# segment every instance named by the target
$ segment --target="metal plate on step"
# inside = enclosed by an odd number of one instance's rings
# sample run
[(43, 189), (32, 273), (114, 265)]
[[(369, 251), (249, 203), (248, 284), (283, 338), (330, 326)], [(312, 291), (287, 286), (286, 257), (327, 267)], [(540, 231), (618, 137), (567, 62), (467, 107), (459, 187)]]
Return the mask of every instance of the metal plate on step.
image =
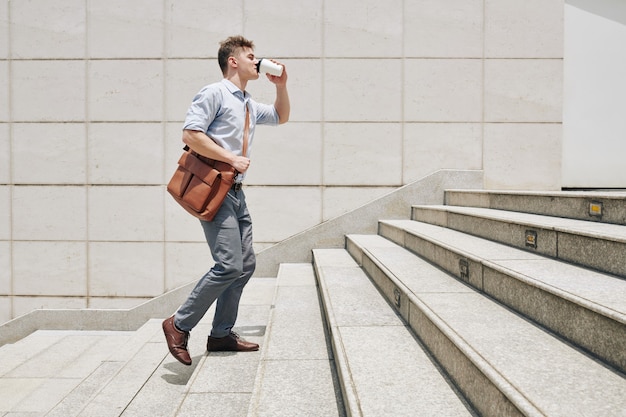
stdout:
[(469, 281), (470, 272), (469, 269), (469, 261), (466, 259), (459, 259), (459, 272), (460, 278), (464, 280)]
[(537, 247), (537, 232), (533, 230), (526, 230), (525, 235), (525, 245), (526, 247), (530, 247), (536, 249)]
[(597, 217), (601, 218), (603, 214), (603, 203), (598, 201), (591, 201), (589, 204), (589, 215), (592, 217)]
[(394, 302), (396, 307), (399, 308), (400, 308), (401, 304), (401, 292), (398, 288), (394, 288)]

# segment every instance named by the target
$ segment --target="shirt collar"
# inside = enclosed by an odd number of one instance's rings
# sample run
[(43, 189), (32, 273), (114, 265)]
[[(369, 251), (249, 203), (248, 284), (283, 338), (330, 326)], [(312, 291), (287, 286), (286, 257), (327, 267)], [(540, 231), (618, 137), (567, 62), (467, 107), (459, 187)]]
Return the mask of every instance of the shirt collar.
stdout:
[(222, 82), (225, 86), (233, 95), (237, 96), (242, 97), (245, 99), (250, 98), (250, 94), (247, 92), (243, 92), (233, 83), (229, 80), (225, 78), (221, 80), (223, 81)]

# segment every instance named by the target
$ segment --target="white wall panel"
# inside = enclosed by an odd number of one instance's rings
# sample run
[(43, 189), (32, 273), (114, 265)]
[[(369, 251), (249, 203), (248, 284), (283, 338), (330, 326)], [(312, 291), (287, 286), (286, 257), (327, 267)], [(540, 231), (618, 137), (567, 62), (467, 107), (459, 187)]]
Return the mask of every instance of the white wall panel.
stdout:
[(144, 0), (88, 0), (88, 57), (93, 58), (162, 58), (164, 49), (164, 1)]
[(0, 0), (0, 59), (5, 59), (8, 57), (9, 51), (9, 0)]
[(89, 246), (89, 295), (94, 296), (119, 297), (154, 297), (164, 292), (164, 242), (91, 242)]
[(46, 296), (85, 296), (87, 288), (86, 284), (87, 274), (87, 259), (86, 244), (82, 242), (43, 242), (27, 241), (27, 242), (13, 242), (13, 288), (14, 294), (28, 296), (39, 295)]
[[(203, 58), (216, 57), (220, 41), (233, 34), (243, 33), (243, 22), (244, 18), (243, 5), (243, 0), (231, 0), (226, 4), (220, 0), (165, 0), (165, 10), (166, 34), (165, 38), (166, 50), (166, 56), (173, 58)], [(158, 1), (152, 3), (159, 5)]]
[[(12, 190), (10, 186), (0, 185), (0, 241), (5, 241), (9, 242), (12, 238), (12, 234), (11, 232), (12, 228), (11, 224), (12, 218), (11, 214), (12, 196), (11, 194)], [(11, 272), (8, 269), (7, 272)]]
[(545, 122), (560, 123), (562, 119), (563, 79), (563, 60), (525, 59), (499, 59), (485, 61), (485, 122)]
[(478, 123), (406, 123), (404, 129), (403, 168), (403, 182), (408, 183), (418, 180), (443, 167), (454, 169), (478, 170), (482, 168), (482, 125)]
[(626, 170), (623, 165), (626, 152), (626, 76), (626, 56), (624, 52), (626, 43), (626, 2), (619, 0), (566, 0), (566, 25), (564, 82), (565, 88), (564, 112), (563, 183), (564, 187), (583, 188), (626, 188)]
[(0, 61), (0, 122), (4, 122), (9, 121), (9, 95), (10, 89), (9, 66), (9, 61)]
[(485, 57), (491, 58), (563, 58), (563, 0), (485, 0)]
[(163, 63), (159, 60), (95, 60), (89, 62), (89, 95), (88, 99), (89, 117), (92, 121), (161, 121), (163, 117), (163, 108), (164, 104), (163, 93)]
[(366, 59), (327, 59), (324, 64), (323, 95), (324, 117), (326, 121), (399, 121), (402, 116), (402, 80), (401, 76), (402, 64), (400, 60)]
[[(12, 254), (11, 245), (9, 241), (5, 240), (0, 242), (0, 295), (7, 295), (11, 293), (11, 262)], [(2, 308), (0, 305), (0, 317), (2, 317)], [(2, 191), (0, 187), (0, 194)]]
[(89, 184), (138, 184), (155, 185), (163, 183), (163, 125), (159, 123), (93, 123), (89, 125), (88, 144), (88, 160)]
[(561, 166), (559, 157), (561, 152), (562, 142), (562, 128), (560, 124), (506, 123), (484, 124), (484, 153), (485, 189), (552, 190), (560, 188), (560, 176)]
[[(243, 35), (255, 41), (257, 56), (272, 58), (297, 57), (318, 57), (322, 52), (322, 5), (330, 3), (322, 0), (295, 1), (287, 0), (256, 0), (252, 2), (245, 2), (245, 12)], [(231, 34), (233, 29), (229, 29)]]
[(164, 235), (163, 220), (164, 216), (163, 199), (165, 197), (162, 186), (146, 186), (134, 185), (132, 186), (93, 186), (89, 188), (88, 199), (88, 210), (89, 238), (98, 241), (136, 241), (140, 242), (163, 241)]
[(325, 125), (324, 140), (324, 163), (323, 180), (325, 185), (357, 185), (361, 186), (374, 185), (401, 185), (402, 177), (402, 134), (400, 125), (391, 123), (333, 123)]
[[(127, 307), (199, 277), (212, 263), (199, 222), (178, 206), (165, 190), (182, 150), (181, 129), (191, 99), (202, 87), (223, 78), (215, 58), (221, 39), (240, 33), (256, 42), (256, 56), (274, 58), (286, 63), (291, 104), (290, 124), (259, 128), (252, 147), (252, 162), (245, 187), (255, 226), (255, 248), (263, 248), (341, 214), (391, 190), (441, 169), (484, 169), (487, 187), (549, 189), (560, 188), (563, 0), (390, 0), (307, 1), (267, 0), (220, 2), (213, 0), (69, 0), (64, 2), (0, 0), (0, 249), (9, 248), (0, 265), (0, 317), (1, 321), (38, 307)], [(276, 87), (263, 76), (246, 87), (258, 102), (273, 103)], [(53, 267), (52, 279), (38, 289), (34, 277)], [(52, 255), (34, 256), (50, 246)]]
[(9, 129), (9, 125), (5, 123), (0, 123), (0, 184), (9, 184), (11, 177), (11, 147)]
[(483, 60), (471, 59), (409, 59), (405, 61), (404, 116), (406, 121), (439, 122), (478, 122), (482, 120), (483, 81)]
[(77, 60), (17, 60), (11, 62), (11, 106), (12, 120), (19, 122), (46, 122), (57, 121), (61, 122), (76, 121), (84, 121), (86, 115), (85, 108), (86, 99), (85, 62)]
[(85, 240), (87, 236), (87, 223), (86, 188), (79, 186), (14, 186), (12, 193), (12, 221), (13, 239), (26, 241), (30, 240), (65, 241)]
[(11, 54), (13, 58), (21, 59), (36, 58), (48, 59), (55, 58), (84, 58), (86, 48), (86, 4), (84, 0), (66, 0), (59, 2), (44, 0), (32, 0), (28, 1), (11, 1), (11, 21), (12, 25), (11, 40)]
[[(403, 23), (403, 0), (388, 0), (383, 2), (378, 0), (345, 0), (343, 1), (326, 1), (324, 7), (324, 20), (325, 24), (324, 39), (324, 52), (327, 57), (397, 57), (402, 55)], [(369, 71), (368, 67), (362, 67), (362, 71)]]
[(414, 0), (404, 2), (404, 52), (406, 57), (449, 58), (483, 58), (483, 21), (484, 17), (483, 0), (447, 0), (443, 8), (441, 0)]
[(13, 178), (15, 184), (85, 184), (87, 177), (86, 151), (87, 143), (85, 123), (20, 123), (14, 125), (12, 134)]

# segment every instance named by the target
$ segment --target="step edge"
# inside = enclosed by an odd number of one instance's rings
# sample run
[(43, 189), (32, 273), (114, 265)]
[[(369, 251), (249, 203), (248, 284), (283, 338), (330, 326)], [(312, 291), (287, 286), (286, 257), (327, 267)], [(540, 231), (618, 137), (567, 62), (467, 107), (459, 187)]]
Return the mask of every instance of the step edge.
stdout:
[(585, 197), (604, 197), (621, 200), (622, 199), (626, 200), (626, 191), (562, 191), (564, 190), (556, 191), (526, 190), (496, 190), (474, 189), (463, 189), (451, 188), (444, 191), (449, 192), (469, 194), (494, 195), (508, 195), (524, 197), (530, 196), (551, 197), (549, 196), (574, 198)]
[(458, 349), (463, 353), (478, 370), (490, 380), (497, 390), (501, 392), (511, 403), (527, 417), (544, 417), (543, 413), (535, 407), (531, 400), (526, 397), (509, 381), (500, 373), (468, 343), (416, 295), (369, 251), (357, 244), (357, 246), (385, 275), (395, 286), (399, 288), (412, 304), (419, 308), (432, 324), (437, 327), (442, 334)]
[[(340, 335), (333, 307), (330, 301), (329, 291), (324, 278), (324, 273), (316, 260), (315, 253), (319, 250), (313, 249), (313, 266), (319, 290), (322, 309), (325, 322), (330, 338), (331, 346), (334, 356), (336, 369), (339, 380), (347, 417), (363, 417), (361, 406), (352, 375)], [(321, 249), (325, 250), (341, 251), (345, 249)]]
[(534, 287), (572, 303), (580, 306), (597, 314), (604, 316), (617, 322), (626, 325), (626, 314), (603, 305), (599, 303), (571, 292), (567, 291), (528, 276), (514, 270), (508, 268), (494, 261), (483, 259), (482, 264), (486, 267), (505, 274), (530, 286)]
[[(495, 270), (506, 274), (537, 288), (576, 304), (580, 305), (597, 313), (626, 324), (626, 314), (612, 309), (601, 304), (570, 292), (565, 291), (528, 276), (522, 274), (498, 263), (498, 261), (487, 259), (475, 254), (437, 239), (386, 221), (380, 221), (392, 227), (403, 229), (404, 233), (412, 235), (428, 241), (454, 253), (458, 255)], [(545, 257), (546, 261), (553, 262), (557, 264), (571, 265), (564, 261), (547, 257)], [(619, 280), (623, 279), (604, 272), (596, 272), (598, 273)], [(467, 235), (467, 233), (449, 229), (457, 233)], [(469, 235), (477, 239), (488, 240), (484, 238)], [(578, 265), (572, 265), (578, 268), (589, 269)], [(490, 242), (506, 246), (502, 243), (490, 241)], [(520, 248), (513, 248), (522, 251)]]
[[(500, 300), (492, 294), (488, 295), (499, 300), (497, 301), (516, 311), (541, 326), (556, 334), (561, 338), (570, 342), (587, 351), (596, 359), (606, 364), (618, 372), (625, 372), (623, 360), (610, 349), (606, 347), (604, 343), (590, 345), (588, 341), (579, 337), (574, 331), (568, 330), (564, 332), (562, 327), (560, 330), (542, 322), (538, 315), (533, 312), (519, 310), (505, 301)], [(574, 301), (569, 297), (565, 298), (551, 291), (547, 291), (533, 283), (520, 282), (534, 287), (546, 293), (560, 298), (566, 302), (580, 307), (606, 320), (619, 326), (622, 322), (621, 316), (615, 317), (612, 310), (608, 310), (604, 305), (600, 312), (595, 308), (589, 308), (590, 302), (583, 297), (579, 297)], [(425, 240), (457, 255), (457, 256), (469, 259), (479, 264), (484, 268), (490, 268), (491, 266), (481, 258), (473, 255), (467, 256), (467, 252), (446, 244), (441, 244), (439, 240), (431, 238), (430, 236), (422, 236), (414, 231), (408, 229), (401, 225), (396, 221), (386, 222), (391, 227), (401, 230), (404, 235), (409, 234)], [(518, 278), (510, 274), (505, 267), (505, 271), (499, 271), (514, 279)], [(605, 274), (617, 280), (621, 282), (621, 278)], [(556, 262), (563, 263), (562, 261), (546, 258), (548, 260)], [(433, 260), (431, 261), (440, 267), (445, 268)], [(448, 271), (451, 275), (456, 276), (453, 272)], [(462, 232), (454, 231), (456, 233), (463, 234)], [(604, 340), (609, 340), (607, 335)], [(403, 244), (398, 246), (405, 246), (403, 240)], [(474, 288), (477, 286), (469, 284)], [(482, 287), (477, 289), (483, 291)]]
[(265, 372), (266, 359), (268, 355), (267, 348), (271, 333), (271, 330), (274, 324), (275, 306), (278, 294), (280, 271), (280, 264), (279, 267), (276, 278), (274, 291), (270, 307), (265, 335), (263, 336), (262, 349), (251, 394), (246, 415), (248, 417), (255, 417), (261, 397), (261, 390), (263, 379)]
[[(465, 216), (507, 224), (513, 224), (526, 227), (582, 236), (596, 239), (609, 241), (622, 244), (626, 244), (626, 237), (617, 236), (591, 230), (586, 230), (573, 227), (546, 224), (538, 221), (540, 217), (552, 217), (577, 222), (583, 222), (590, 226), (597, 224), (601, 224), (605, 227), (613, 227), (626, 229), (626, 225), (607, 223), (600, 223), (586, 220), (553, 216), (523, 212), (518, 212), (507, 210), (488, 208), (476, 208), (482, 210), (488, 210), (497, 213), (513, 213), (510, 219), (491, 216), (487, 213), (472, 213), (464, 212), (464, 206), (430, 205), (413, 205), (411, 209), (435, 211), (448, 214), (455, 214)], [(527, 216), (537, 216), (537, 221), (527, 220), (520, 220), (513, 218), (517, 214)], [(461, 210), (454, 209), (457, 207), (461, 208)], [(471, 209), (475, 207), (468, 207)]]

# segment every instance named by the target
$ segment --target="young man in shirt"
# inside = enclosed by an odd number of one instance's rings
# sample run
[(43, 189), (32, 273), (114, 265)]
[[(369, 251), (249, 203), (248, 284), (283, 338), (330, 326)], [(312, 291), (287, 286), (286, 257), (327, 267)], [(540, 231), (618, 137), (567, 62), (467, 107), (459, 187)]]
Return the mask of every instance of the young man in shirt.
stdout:
[[(163, 321), (163, 329), (170, 351), (175, 358), (185, 365), (190, 365), (192, 361), (187, 348), (189, 333), (198, 323), (212, 304), (217, 301), (216, 310), (207, 344), (208, 351), (252, 351), (260, 349), (257, 344), (245, 341), (232, 331), (236, 319), (242, 290), (254, 272), (256, 262), (253, 248), (252, 225), (241, 184), (250, 165), (249, 153), (253, 140), (256, 124), (268, 124), (275, 125), (285, 123), (289, 120), (290, 104), (286, 85), (287, 73), (284, 67), (281, 76), (266, 75), (270, 81), (276, 85), (276, 97), (273, 105), (256, 103), (246, 90), (248, 81), (259, 79), (253, 42), (239, 36), (233, 36), (220, 43), (218, 62), (224, 76), (223, 80), (205, 87), (195, 96), (187, 114), (183, 131), (183, 142), (192, 150), (205, 157), (229, 163), (239, 172), (235, 183), (213, 221), (200, 221), (216, 264), (199, 281), (184, 303), (173, 316)], [(249, 120), (248, 131), (248, 154), (243, 155), (245, 120)]]

